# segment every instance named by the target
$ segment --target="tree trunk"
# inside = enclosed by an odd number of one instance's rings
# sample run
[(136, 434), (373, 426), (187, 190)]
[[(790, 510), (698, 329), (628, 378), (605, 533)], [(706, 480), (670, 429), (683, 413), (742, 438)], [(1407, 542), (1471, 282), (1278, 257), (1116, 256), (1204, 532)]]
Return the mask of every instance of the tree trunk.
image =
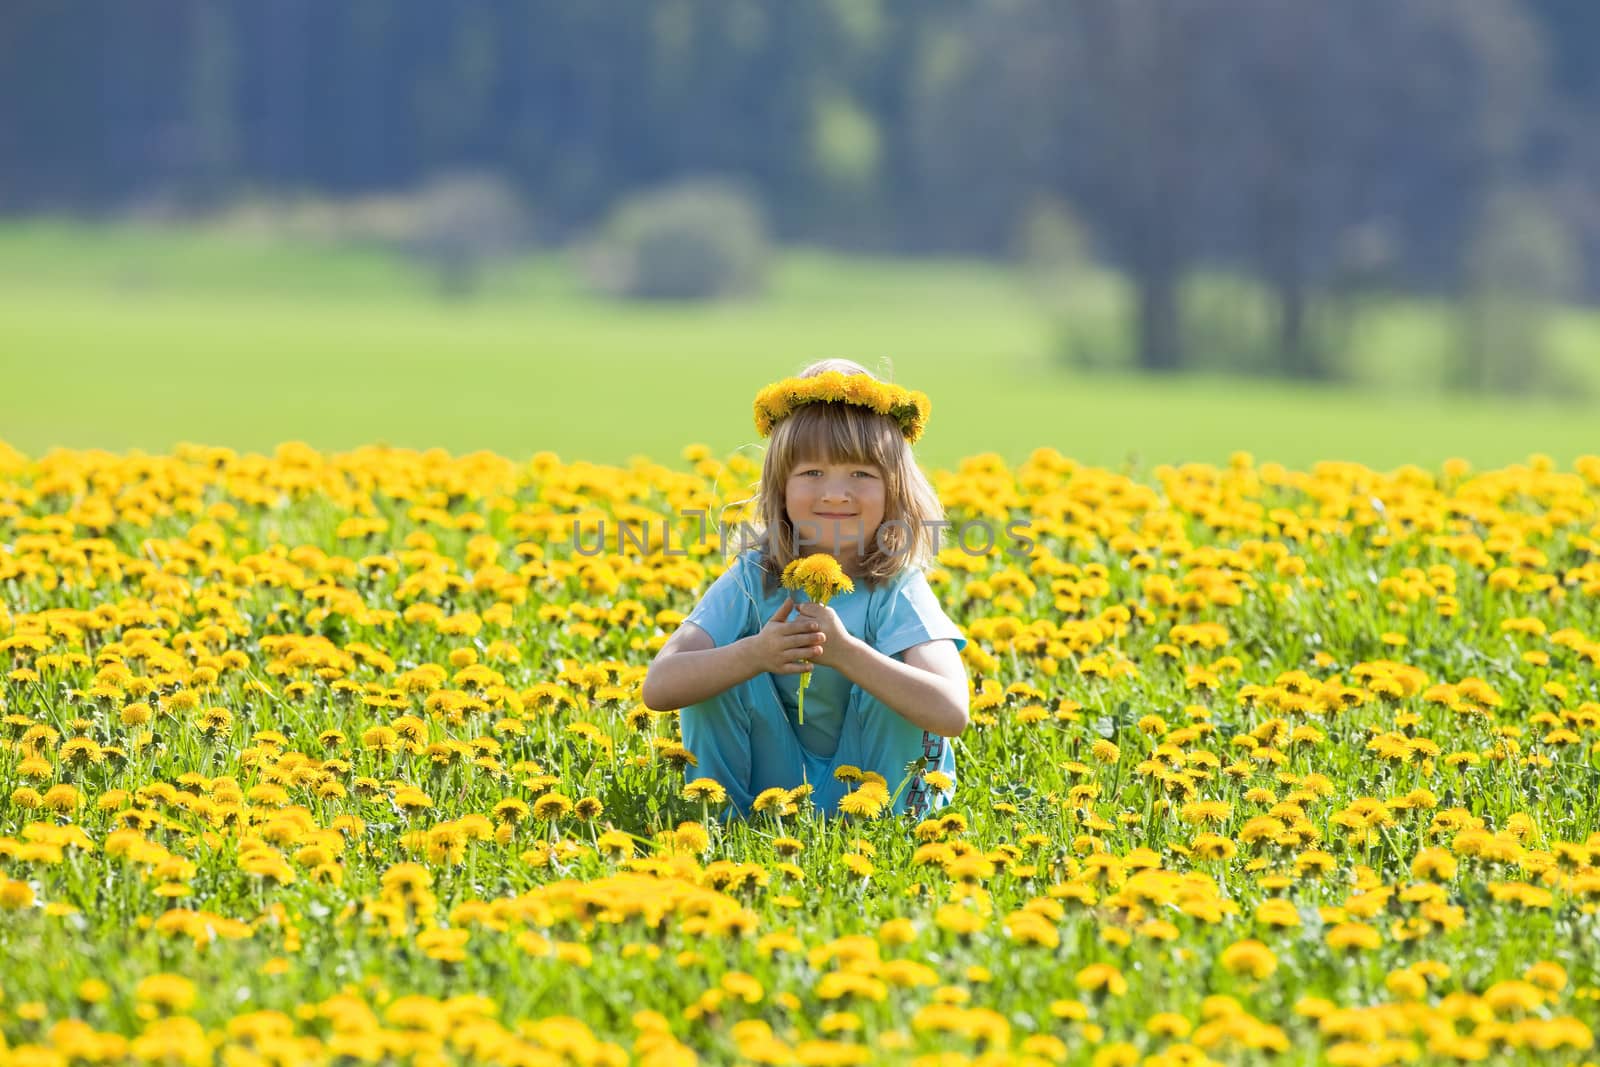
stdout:
[(1279, 272), (1273, 280), (1276, 285), (1279, 306), (1278, 341), (1281, 365), (1289, 377), (1305, 380), (1321, 379), (1325, 376), (1319, 354), (1307, 338), (1306, 323), (1307, 299), (1306, 288), (1298, 270), (1290, 267)]
[(1173, 260), (1165, 260), (1159, 263), (1146, 264), (1138, 273), (1138, 355), (1140, 368), (1148, 372), (1169, 373), (1179, 370), (1182, 365), (1181, 335), (1179, 326), (1177, 272)]

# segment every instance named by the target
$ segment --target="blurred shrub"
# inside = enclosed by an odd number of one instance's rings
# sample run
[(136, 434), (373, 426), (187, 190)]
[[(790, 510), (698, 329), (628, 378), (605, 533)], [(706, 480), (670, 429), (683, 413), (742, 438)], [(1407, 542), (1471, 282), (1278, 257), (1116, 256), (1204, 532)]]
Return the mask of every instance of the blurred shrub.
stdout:
[(484, 268), (490, 261), (511, 256), (527, 242), (530, 228), (527, 213), (514, 189), (503, 180), (490, 174), (459, 172), (436, 175), (404, 202), (401, 246), (433, 272), (441, 293), (451, 296), (465, 296), (477, 288)]
[(218, 227), (235, 234), (342, 245), (375, 246), (405, 255), (431, 272), (440, 293), (449, 296), (466, 296), (477, 289), (489, 264), (516, 254), (532, 243), (531, 216), (514, 186), (489, 171), (440, 172), (410, 191), (337, 199), (304, 196), (288, 200), (262, 198), (241, 200), (214, 220)]
[(1063, 200), (1039, 196), (1023, 214), (1013, 245), (1024, 282), (1033, 299), (1050, 319), (1053, 357), (1059, 364), (1076, 371), (1102, 371), (1132, 367), (1135, 353), (1121, 321), (1126, 314), (1126, 287), (1119, 277), (1103, 269), (1095, 259), (1088, 228)]
[(1190, 271), (1182, 281), (1179, 293), (1179, 311), (1186, 360), (1194, 370), (1255, 377), (1280, 373), (1276, 328), (1278, 308), (1271, 290), (1252, 277), (1219, 269)]
[(1553, 311), (1576, 291), (1582, 273), (1575, 238), (1541, 196), (1530, 191), (1507, 189), (1488, 197), (1469, 243), (1464, 262), (1467, 283), (1460, 314), (1461, 344), (1452, 382), (1461, 389), (1478, 392), (1535, 393), (1570, 396), (1587, 390), (1586, 382), (1551, 359), (1549, 332)]
[(1037, 198), (1023, 215), (1017, 240), (1018, 254), (1029, 282), (1047, 303), (1058, 303), (1067, 296), (1061, 291), (1094, 265), (1088, 230), (1066, 203), (1050, 198)]
[(763, 215), (755, 199), (739, 185), (715, 179), (695, 179), (638, 194), (620, 204), (599, 234), (582, 253), (582, 269), (591, 287), (608, 295), (641, 300), (705, 300), (753, 294), (762, 289), (770, 251)]

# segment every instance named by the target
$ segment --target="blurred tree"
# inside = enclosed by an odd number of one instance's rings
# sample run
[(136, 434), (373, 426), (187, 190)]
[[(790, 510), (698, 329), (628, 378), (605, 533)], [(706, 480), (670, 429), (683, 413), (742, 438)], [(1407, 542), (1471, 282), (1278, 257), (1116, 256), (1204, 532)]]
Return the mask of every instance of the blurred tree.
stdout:
[(1537, 25), (1546, 58), (1547, 78), (1551, 96), (1550, 106), (1540, 115), (1529, 160), (1533, 177), (1545, 191), (1549, 203), (1577, 243), (1583, 266), (1579, 295), (1588, 300), (1600, 299), (1600, 181), (1600, 125), (1593, 120), (1600, 111), (1600, 63), (1595, 63), (1595, 42), (1600, 39), (1600, 5), (1590, 0), (1526, 0), (1525, 15)]
[(943, 205), (964, 197), (966, 230), (947, 233), (980, 249), (1042, 189), (1066, 197), (1092, 225), (1096, 241), (1135, 283), (1139, 364), (1149, 370), (1173, 370), (1186, 362), (1179, 296), (1185, 275), (1200, 264), (1246, 267), (1276, 293), (1275, 363), (1286, 375), (1328, 376), (1327, 352), (1309, 326), (1314, 305), (1336, 267), (1346, 231), (1377, 226), (1395, 235), (1397, 262), (1415, 285), (1451, 289), (1460, 283), (1456, 267), (1482, 191), (1519, 167), (1542, 100), (1538, 40), (1512, 0), (1463, 5), (1447, 0), (1355, 0), (1329, 5), (1286, 5), (1276, 0), (1173, 0), (1160, 4), (1126, 4), (1110, 0), (1017, 0), (973, 6), (944, 54), (940, 79), (921, 96), (922, 149), (931, 199)]
[(1404, 289), (1454, 294), (1467, 285), (1464, 254), (1491, 190), (1537, 187), (1578, 247), (1580, 293), (1600, 293), (1600, 68), (1588, 53), (1600, 20), (1594, 0), (1353, 0), (1309, 5), (1263, 0), (845, 0), (584, 0), (341, 0), (156, 0), (135, 6), (108, 0), (12, 0), (0, 6), (0, 212), (111, 212), (152, 202), (191, 207), (243, 197), (318, 194), (339, 199), (413, 189), (433, 174), (460, 170), (503, 174), (540, 213), (541, 234), (559, 242), (584, 233), (628, 195), (701, 173), (729, 174), (755, 193), (777, 237), (873, 250), (1004, 255), (1038, 197), (1069, 205), (1099, 257), (1127, 274), (1136, 293), (1129, 315), (1143, 367), (1166, 370), (1188, 363), (1181, 295), (1197, 271), (1244, 272), (1271, 289), (1276, 310), (1259, 343), (1289, 375), (1332, 375), (1335, 344), (1322, 332), (1354, 233), (1384, 234), (1387, 276)]
[[(1541, 102), (1536, 34), (1511, 1), (1489, 0), (1463, 6), (1450, 0), (1347, 0), (1338, 4), (1289, 6), (1270, 0), (1219, 0), (1212, 11), (1237, 32), (1219, 111), (1230, 121), (1213, 122), (1207, 166), (1237, 181), (1228, 189), (1239, 201), (1221, 208), (1223, 254), (1239, 254), (1278, 295), (1276, 350), (1283, 373), (1302, 378), (1328, 377), (1330, 348), (1308, 328), (1312, 306), (1339, 265), (1344, 233), (1376, 226), (1410, 238), (1402, 252), (1413, 274), (1450, 287), (1482, 190), (1515, 166)], [(1245, 236), (1244, 248), (1228, 247), (1229, 232)]]
[(1461, 335), (1454, 384), (1465, 390), (1481, 392), (1569, 392), (1575, 385), (1548, 363), (1548, 329), (1554, 304), (1571, 296), (1580, 270), (1573, 238), (1550, 209), (1546, 198), (1535, 190), (1506, 189), (1490, 195), (1470, 241), (1465, 262), (1467, 286), (1461, 309)]
[(1202, 6), (1189, 0), (1158, 4), (1124, 4), (1111, 0), (1020, 0), (975, 6), (967, 12), (957, 36), (936, 41), (928, 54), (918, 116), (927, 199), (939, 205), (963, 204), (960, 214), (942, 222), (950, 238), (967, 247), (986, 249), (1013, 230), (1019, 213), (1042, 190), (1066, 197), (1094, 226), (1095, 236), (1111, 261), (1127, 270), (1137, 291), (1134, 323), (1140, 367), (1168, 372), (1183, 365), (1178, 307), (1179, 281), (1194, 257), (1199, 121), (1213, 76), (1193, 42), (1208, 27)]
[[(1200, 151), (1194, 136), (1202, 127), (1195, 114), (1209, 95), (1203, 53), (1193, 47), (1194, 36), (1205, 29), (1205, 13), (1198, 3), (1124, 4), (1114, 0), (1087, 0), (1076, 8), (1076, 31), (1083, 36), (1079, 84), (1068, 86), (1078, 126), (1101, 134), (1100, 153), (1073, 153), (1070, 166), (1081, 175), (1106, 224), (1103, 230), (1128, 268), (1138, 292), (1137, 327), (1139, 363), (1147, 371), (1173, 371), (1183, 364), (1182, 336), (1179, 327), (1179, 286), (1195, 248), (1189, 222), (1196, 210), (1194, 172)], [(1101, 102), (1093, 114), (1083, 114), (1082, 102), (1099, 98)], [(1105, 110), (1106, 100), (1117, 101), (1114, 110)]]
[(870, 187), (877, 177), (881, 154), (876, 122), (858, 103), (842, 93), (820, 95), (815, 104), (812, 138), (816, 166), (825, 181), (838, 189), (859, 191)]
[(184, 135), (184, 152), (192, 178), (186, 191), (203, 208), (217, 208), (230, 193), (237, 148), (235, 128), (236, 114), (233, 97), (234, 26), (220, 6), (201, 4), (191, 10), (194, 61), (189, 67), (189, 100), (186, 107), (189, 118)]

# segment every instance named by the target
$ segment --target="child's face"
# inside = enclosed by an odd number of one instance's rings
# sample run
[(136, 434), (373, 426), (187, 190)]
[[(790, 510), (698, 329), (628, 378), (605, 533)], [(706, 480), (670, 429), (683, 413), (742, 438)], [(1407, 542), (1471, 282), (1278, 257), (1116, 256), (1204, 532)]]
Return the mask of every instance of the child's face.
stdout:
[(786, 508), (797, 539), (799, 554), (803, 556), (818, 551), (830, 553), (844, 565), (871, 552), (874, 536), (884, 517), (885, 496), (883, 472), (873, 464), (837, 464), (818, 461), (798, 463), (788, 478), (785, 489)]

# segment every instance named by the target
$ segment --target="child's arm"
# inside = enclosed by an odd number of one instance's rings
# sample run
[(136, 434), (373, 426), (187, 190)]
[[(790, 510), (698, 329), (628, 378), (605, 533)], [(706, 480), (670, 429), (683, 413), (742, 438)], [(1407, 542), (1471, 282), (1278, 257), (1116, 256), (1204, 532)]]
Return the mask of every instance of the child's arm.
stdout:
[(902, 653), (904, 662), (885, 655), (863, 641), (855, 638), (832, 666), (868, 693), (912, 723), (940, 736), (953, 737), (960, 735), (968, 724), (968, 683), (964, 665), (952, 640), (940, 639), (913, 646)]
[(813, 660), (822, 653), (824, 638), (819, 624), (802, 616), (789, 617), (795, 604), (787, 598), (760, 632), (719, 647), (705, 630), (691, 623), (682, 624), (665, 643), (650, 666), (642, 688), (641, 699), (653, 711), (671, 711), (709, 699), (764, 672), (795, 675), (810, 669), (802, 660)]
[(834, 668), (859, 687), (915, 725), (942, 736), (953, 737), (962, 733), (968, 724), (968, 679), (954, 641), (943, 639), (927, 641), (903, 650), (904, 662), (885, 655), (845, 629), (832, 608), (806, 603), (797, 610), (800, 615), (817, 621), (821, 626), (825, 652), (815, 662)]

